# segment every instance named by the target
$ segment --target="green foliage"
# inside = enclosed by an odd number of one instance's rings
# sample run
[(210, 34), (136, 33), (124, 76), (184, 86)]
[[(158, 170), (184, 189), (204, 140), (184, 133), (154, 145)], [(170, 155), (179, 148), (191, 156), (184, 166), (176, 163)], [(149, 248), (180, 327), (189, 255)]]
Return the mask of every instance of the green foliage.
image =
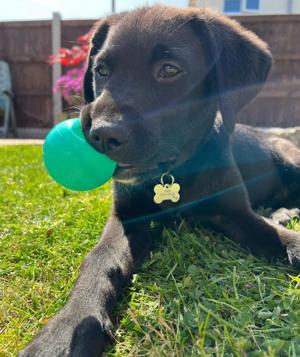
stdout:
[[(125, 289), (114, 315), (116, 326), (116, 344), (107, 351), (107, 356), (166, 356), (170, 357), (219, 356), (251, 356), (255, 357), (300, 356), (300, 279), (295, 271), (282, 262), (271, 265), (264, 260), (249, 255), (229, 240), (201, 228), (191, 231), (182, 223), (175, 231), (165, 230), (150, 257), (133, 278), (131, 285)], [(95, 244), (109, 214), (111, 198), (111, 184), (89, 193), (76, 193), (63, 190), (48, 177), (42, 166), (41, 150), (39, 146), (0, 147), (0, 329), (0, 357), (12, 357), (37, 333), (39, 329), (65, 302), (79, 271), (80, 265), (85, 255)], [(293, 221), (292, 228), (300, 231), (300, 224)]]

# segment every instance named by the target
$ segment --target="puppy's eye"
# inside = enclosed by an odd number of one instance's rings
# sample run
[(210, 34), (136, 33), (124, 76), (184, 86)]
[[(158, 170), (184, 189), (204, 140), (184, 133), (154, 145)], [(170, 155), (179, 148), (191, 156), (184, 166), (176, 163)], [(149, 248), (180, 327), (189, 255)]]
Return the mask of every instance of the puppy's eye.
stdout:
[(108, 66), (103, 63), (99, 64), (96, 68), (96, 74), (102, 77), (108, 77), (110, 75), (110, 71), (108, 67)]
[(166, 64), (163, 64), (158, 73), (158, 77), (163, 79), (167, 79), (175, 77), (180, 73), (183, 71), (174, 65), (169, 63), (164, 63)]

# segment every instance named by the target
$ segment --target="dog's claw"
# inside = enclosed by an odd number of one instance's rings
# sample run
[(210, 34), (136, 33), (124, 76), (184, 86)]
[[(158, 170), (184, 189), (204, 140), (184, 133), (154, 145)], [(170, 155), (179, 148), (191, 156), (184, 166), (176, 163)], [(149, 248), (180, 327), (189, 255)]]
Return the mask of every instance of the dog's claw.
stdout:
[(289, 262), (293, 267), (299, 271), (300, 271), (300, 241), (298, 240), (294, 241), (296, 242), (291, 242), (287, 247), (287, 254)]
[(115, 341), (115, 337), (111, 330), (107, 330), (109, 331), (105, 331), (108, 339), (109, 339), (110, 344), (111, 344), (115, 343), (116, 339)]

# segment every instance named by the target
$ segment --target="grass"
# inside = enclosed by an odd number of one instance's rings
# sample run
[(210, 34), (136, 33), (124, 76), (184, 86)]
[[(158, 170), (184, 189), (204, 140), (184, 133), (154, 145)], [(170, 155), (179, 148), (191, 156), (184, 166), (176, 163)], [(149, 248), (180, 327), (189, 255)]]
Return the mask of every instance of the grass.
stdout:
[[(300, 279), (293, 270), (283, 263), (271, 265), (240, 250), (234, 243), (223, 237), (202, 229), (191, 231), (183, 224), (174, 231), (164, 231), (162, 238), (157, 241), (155, 249), (125, 290), (117, 307), (114, 318), (116, 325), (116, 344), (107, 351), (107, 356), (166, 356), (170, 357), (217, 356), (300, 356)], [(111, 202), (110, 184), (89, 193), (75, 193), (66, 191), (50, 180), (43, 168), (40, 147), (36, 146), (0, 147), (0, 357), (15, 356), (48, 320), (64, 303), (78, 274), (79, 267), (85, 255), (95, 244), (108, 216)], [(292, 222), (293, 229), (300, 230), (300, 223)]]

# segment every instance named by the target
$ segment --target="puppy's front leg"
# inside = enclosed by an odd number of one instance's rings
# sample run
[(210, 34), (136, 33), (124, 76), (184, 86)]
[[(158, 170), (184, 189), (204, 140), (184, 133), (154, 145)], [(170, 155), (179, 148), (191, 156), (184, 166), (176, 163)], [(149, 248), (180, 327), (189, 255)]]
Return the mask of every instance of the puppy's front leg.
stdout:
[(121, 287), (131, 275), (137, 265), (148, 252), (151, 246), (151, 239), (148, 227), (144, 225), (124, 225), (116, 216), (112, 216), (105, 229), (99, 244), (89, 253), (81, 268), (81, 272), (69, 299), (65, 306), (42, 330), (29, 346), (18, 355), (21, 357), (99, 357), (103, 351), (106, 338), (110, 333), (111, 323), (109, 315), (115, 305), (117, 296)]
[(221, 230), (236, 241), (240, 243), (243, 247), (248, 248), (255, 254), (262, 254), (270, 258), (280, 258), (286, 255), (291, 265), (298, 269), (300, 268), (300, 233), (287, 229), (271, 220), (256, 214), (251, 210), (245, 211), (242, 210), (238, 212), (231, 212), (231, 214), (217, 216), (213, 223)]

